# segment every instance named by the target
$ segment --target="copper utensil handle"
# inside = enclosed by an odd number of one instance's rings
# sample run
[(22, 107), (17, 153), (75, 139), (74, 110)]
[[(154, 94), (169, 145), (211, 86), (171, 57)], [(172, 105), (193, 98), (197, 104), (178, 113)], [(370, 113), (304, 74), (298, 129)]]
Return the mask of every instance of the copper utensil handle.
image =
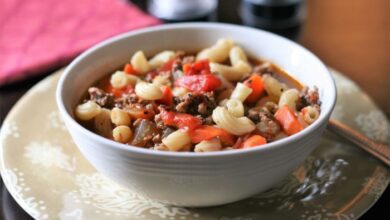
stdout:
[(380, 144), (373, 141), (364, 135), (360, 133), (348, 126), (336, 120), (335, 120), (330, 119), (328, 124), (328, 128), (335, 133), (345, 138), (358, 146), (375, 157), (380, 160), (388, 166), (390, 166), (390, 146), (388, 146), (384, 144)]

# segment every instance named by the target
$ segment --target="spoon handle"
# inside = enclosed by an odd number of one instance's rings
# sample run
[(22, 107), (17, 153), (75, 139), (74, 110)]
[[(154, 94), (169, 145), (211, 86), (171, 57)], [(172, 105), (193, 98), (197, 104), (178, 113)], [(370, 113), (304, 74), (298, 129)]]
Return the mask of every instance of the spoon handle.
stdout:
[(389, 146), (382, 144), (377, 143), (373, 141), (364, 135), (356, 131), (355, 130), (339, 121), (331, 119), (328, 124), (328, 128), (335, 133), (343, 137), (352, 142), (375, 157), (380, 160), (384, 163), (389, 167), (390, 165), (390, 146)]

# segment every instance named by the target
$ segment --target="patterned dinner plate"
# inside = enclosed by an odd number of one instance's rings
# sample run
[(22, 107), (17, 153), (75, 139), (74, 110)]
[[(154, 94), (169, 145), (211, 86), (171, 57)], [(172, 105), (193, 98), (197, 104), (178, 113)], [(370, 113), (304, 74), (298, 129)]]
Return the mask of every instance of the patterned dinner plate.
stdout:
[[(272, 219), (306, 219), (319, 220), (332, 219), (345, 220), (356, 219), (375, 203), (390, 182), (390, 172), (379, 162), (346, 141), (329, 132), (325, 132), (320, 145), (292, 174), (277, 186), (270, 190), (248, 199), (222, 206), (206, 208), (188, 208), (167, 206), (150, 200), (134, 192), (120, 187), (97, 172), (83, 157), (69, 135), (61, 119), (55, 103), (55, 89), (60, 72), (45, 79), (34, 87), (17, 103), (4, 122), (0, 135), (1, 153), (1, 174), (7, 188), (19, 205), (35, 218), (44, 219), (78, 220), (85, 219), (149, 219), (186, 220), (207, 219), (228, 220)], [(373, 103), (368, 96), (351, 81), (337, 72), (333, 71), (337, 83), (338, 93), (338, 101), (332, 117), (339, 119), (373, 139), (384, 142), (389, 142), (390, 126), (385, 116)]]

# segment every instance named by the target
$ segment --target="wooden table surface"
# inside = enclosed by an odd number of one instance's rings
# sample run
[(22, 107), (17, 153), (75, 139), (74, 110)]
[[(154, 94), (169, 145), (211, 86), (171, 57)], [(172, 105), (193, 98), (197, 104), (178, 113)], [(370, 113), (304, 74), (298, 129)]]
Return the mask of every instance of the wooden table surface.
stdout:
[[(390, 0), (307, 0), (307, 16), (298, 41), (321, 58), (326, 64), (346, 74), (361, 86), (389, 116), (390, 112), (390, 104), (387, 97), (390, 92), (388, 86), (390, 77), (389, 66), (389, 35), (390, 27), (388, 19)], [(6, 87), (0, 87), (0, 126), (8, 112), (19, 98), (31, 87), (52, 71), (48, 71), (40, 76)], [(0, 219), (12, 220), (31, 219), (15, 202), (0, 181), (0, 196)], [(390, 203), (390, 186), (375, 205), (364, 215), (360, 219), (367, 220), (376, 219), (390, 219), (388, 208)], [(218, 21), (233, 23), (241, 23), (237, 11), (240, 0), (231, 0), (227, 1), (221, 1), (218, 10)], [(133, 1), (142, 8), (145, 8), (145, 0)]]

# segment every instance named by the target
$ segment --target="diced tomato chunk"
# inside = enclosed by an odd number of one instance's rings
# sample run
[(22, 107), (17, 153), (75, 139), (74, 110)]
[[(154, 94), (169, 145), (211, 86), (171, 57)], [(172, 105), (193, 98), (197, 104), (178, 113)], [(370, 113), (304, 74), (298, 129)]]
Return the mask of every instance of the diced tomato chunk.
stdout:
[(138, 74), (136, 70), (133, 68), (131, 64), (126, 64), (124, 67), (123, 71), (128, 74), (134, 74), (134, 75)]
[(221, 85), (221, 81), (220, 80), (217, 76), (209, 74), (204, 74), (206, 75), (186, 75), (181, 77), (175, 81), (175, 86), (179, 87), (183, 87), (193, 92), (203, 92), (215, 90), (217, 88)]
[(191, 68), (191, 64), (189, 63), (187, 63), (183, 65), (183, 70), (184, 74), (189, 75), (190, 75)]
[(199, 60), (193, 63), (188, 63), (184, 65), (183, 66), (183, 71), (185, 75), (191, 75), (204, 74), (208, 74), (212, 73), (210, 71), (209, 61), (206, 59), (202, 60)]
[(174, 63), (175, 61), (176, 60), (172, 59), (168, 61), (161, 67), (160, 68), (158, 71), (158, 72), (171, 71)]
[(191, 131), (200, 126), (201, 126), (202, 122), (200, 118), (193, 116), (189, 114), (173, 112), (162, 110), (160, 113), (162, 120), (165, 125), (174, 126), (181, 129), (186, 128)]
[(157, 100), (157, 103), (168, 105), (172, 105), (173, 103), (173, 95), (171, 87), (167, 86), (162, 87), (161, 89), (163, 93), (163, 97), (161, 99)]

